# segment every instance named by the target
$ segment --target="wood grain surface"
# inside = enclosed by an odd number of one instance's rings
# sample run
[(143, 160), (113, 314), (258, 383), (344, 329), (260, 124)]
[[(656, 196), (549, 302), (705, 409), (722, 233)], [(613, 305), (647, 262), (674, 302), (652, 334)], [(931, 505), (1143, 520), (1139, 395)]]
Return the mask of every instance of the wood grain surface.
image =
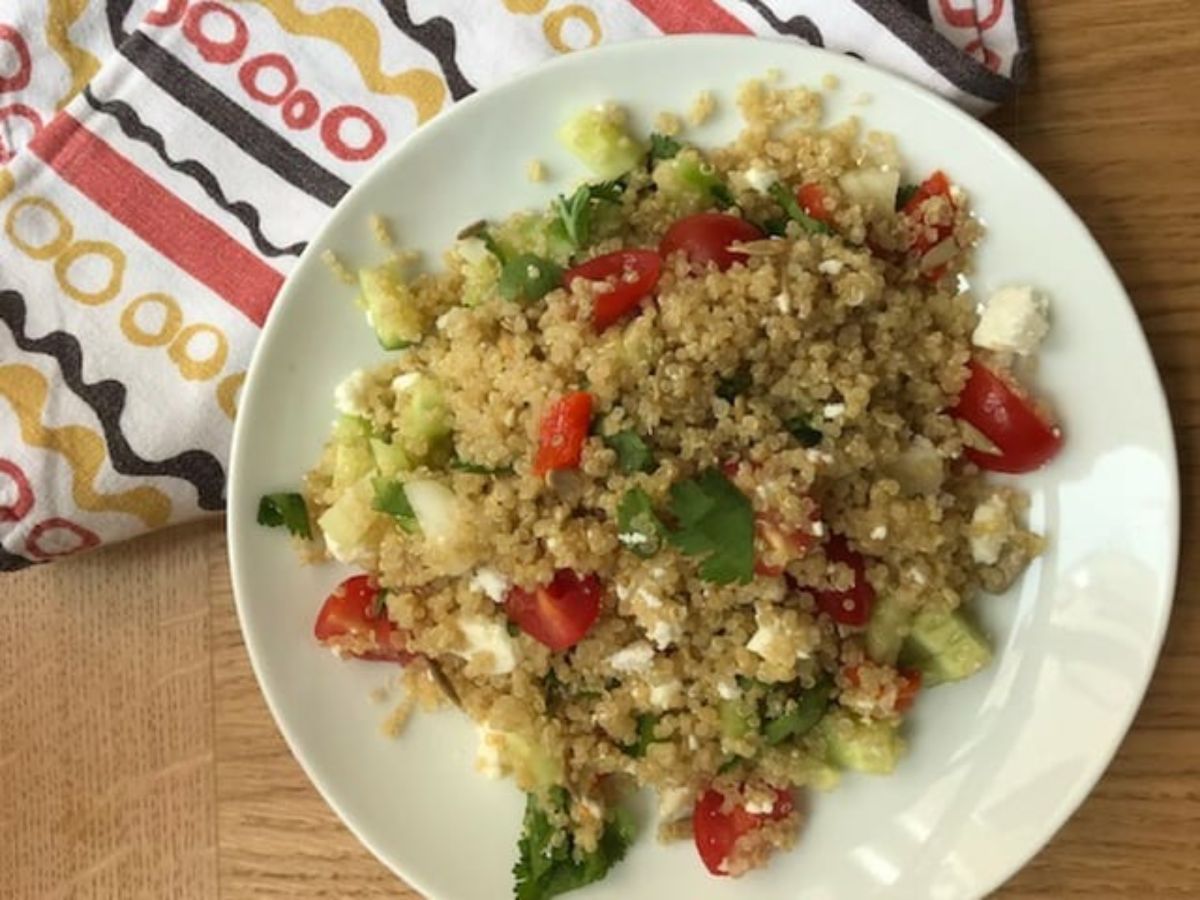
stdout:
[[(253, 679), (235, 622), (221, 524), (213, 520), (0, 581), (0, 897), (126, 898), (416, 897), (358, 844), (319, 798), (283, 745)], [(1188, 0), (1030, 0), (1038, 59), (1032, 81), (1016, 103), (991, 122), (1054, 183), (1095, 232), (1131, 292), (1169, 393), (1183, 467), (1184, 533), (1180, 587), (1166, 647), (1147, 700), (1113, 764), (1090, 798), (1043, 852), (998, 893), (1001, 898), (1200, 896), (1200, 554), (1190, 542), (1200, 507), (1200, 104), (1200, 3)]]

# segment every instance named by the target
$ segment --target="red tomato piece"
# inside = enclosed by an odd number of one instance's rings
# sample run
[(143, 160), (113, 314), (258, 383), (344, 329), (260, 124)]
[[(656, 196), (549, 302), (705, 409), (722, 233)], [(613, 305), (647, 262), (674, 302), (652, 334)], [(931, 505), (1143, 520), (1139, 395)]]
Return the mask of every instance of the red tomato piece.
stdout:
[(900, 713), (907, 712), (914, 704), (922, 685), (922, 674), (918, 669), (902, 668), (897, 671), (900, 679), (895, 706), (896, 711)]
[(314, 625), (314, 636), (324, 645), (365, 660), (407, 663), (416, 656), (404, 649), (404, 632), (393, 625), (383, 607), (377, 603), (380, 590), (372, 576), (360, 575), (345, 579), (325, 600)]
[(790, 815), (794, 808), (791, 793), (775, 788), (776, 801), (770, 813), (750, 813), (742, 805), (735, 806), (727, 812), (722, 811), (725, 798), (720, 792), (710, 788), (701, 795), (694, 808), (692, 822), (695, 845), (703, 863), (710, 873), (719, 876), (728, 876), (727, 862), (733, 851), (738, 840), (767, 822), (780, 820)]
[[(776, 516), (769, 511), (756, 516), (755, 573), (773, 578), (782, 575), (787, 563), (804, 556), (817, 542), (817, 537), (812, 532), (799, 529), (784, 529)], [(811, 517), (814, 522), (818, 520), (820, 515), (819, 510), (814, 509)]]
[(568, 649), (581, 641), (598, 618), (603, 590), (600, 579), (593, 574), (581, 577), (572, 570), (563, 569), (556, 572), (550, 584), (528, 591), (518, 587), (511, 588), (504, 599), (507, 616), (527, 634), (557, 652)]
[(1061, 430), (1045, 419), (1030, 402), (1001, 376), (975, 360), (968, 362), (970, 376), (951, 413), (975, 428), (997, 447), (998, 454), (967, 448), (963, 451), (969, 460), (984, 470), (1009, 473), (1026, 473), (1041, 467), (1058, 453), (1064, 443)]
[(707, 212), (687, 216), (678, 220), (670, 226), (660, 242), (659, 251), (663, 258), (675, 252), (684, 252), (693, 265), (703, 267), (712, 261), (722, 272), (736, 263), (743, 262), (749, 257), (745, 254), (729, 248), (731, 244), (762, 239), (765, 235), (758, 227), (742, 218), (724, 213)]
[(576, 279), (604, 282), (609, 279), (612, 290), (595, 294), (592, 318), (593, 324), (597, 331), (603, 330), (637, 308), (643, 299), (654, 291), (660, 276), (662, 261), (657, 252), (650, 250), (621, 250), (594, 258), (570, 269), (565, 273), (563, 283), (568, 289)]
[(826, 224), (832, 224), (833, 214), (831, 210), (826, 207), (825, 202), (828, 196), (824, 188), (816, 183), (808, 183), (801, 186), (796, 193), (797, 201), (804, 211), (810, 217)]
[(581, 459), (583, 446), (589, 433), (593, 401), (589, 393), (581, 391), (565, 395), (552, 403), (544, 415), (540, 425), (539, 444), (533, 467), (534, 474), (540, 477), (552, 470), (577, 468)]
[[(911, 709), (920, 690), (922, 682), (922, 674), (919, 670), (910, 668), (901, 668), (896, 670), (897, 682), (897, 690), (893, 708), (896, 713), (903, 713)], [(847, 681), (856, 688), (861, 685), (861, 665), (854, 665), (844, 669), (844, 674)], [(883, 666), (877, 666), (881, 668), (891, 668)]]
[(902, 210), (904, 214), (912, 216), (917, 213), (927, 200), (936, 196), (950, 196), (951, 183), (943, 171), (937, 170), (918, 186), (917, 190), (908, 200)]
[(855, 626), (865, 625), (869, 619), (875, 596), (874, 590), (866, 576), (864, 557), (850, 548), (844, 536), (832, 535), (825, 546), (825, 555), (830, 562), (842, 563), (850, 567), (854, 574), (855, 582), (848, 590), (819, 590), (813, 592), (818, 608), (840, 624)]

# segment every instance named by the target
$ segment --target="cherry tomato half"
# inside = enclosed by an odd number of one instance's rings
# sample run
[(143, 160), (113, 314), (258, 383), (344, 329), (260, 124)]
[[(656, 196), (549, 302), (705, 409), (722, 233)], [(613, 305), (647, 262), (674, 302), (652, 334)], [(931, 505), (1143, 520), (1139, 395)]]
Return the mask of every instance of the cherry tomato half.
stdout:
[(687, 216), (678, 220), (670, 226), (660, 242), (659, 251), (663, 258), (674, 252), (684, 252), (693, 265), (703, 267), (712, 261), (722, 272), (738, 262), (743, 262), (749, 257), (745, 254), (729, 248), (731, 244), (762, 239), (765, 235), (757, 226), (739, 217), (722, 213), (708, 212)]
[(540, 424), (539, 443), (533, 467), (534, 474), (540, 477), (552, 470), (577, 468), (581, 459), (583, 447), (589, 432), (593, 401), (589, 393), (581, 391), (565, 395), (552, 403), (545, 413)]
[(660, 276), (662, 261), (657, 252), (650, 250), (622, 250), (600, 256), (573, 267), (564, 274), (563, 284), (569, 289), (573, 281), (581, 278), (588, 281), (608, 282), (610, 290), (595, 295), (592, 322), (597, 331), (603, 330), (637, 308), (642, 300), (654, 291)]
[(385, 610), (378, 602), (380, 590), (374, 579), (365, 574), (346, 579), (327, 597), (318, 614), (314, 627), (314, 636), (324, 645), (365, 660), (407, 663), (416, 656), (404, 649), (404, 632), (394, 627)]
[(794, 808), (791, 794), (786, 791), (775, 789), (776, 800), (770, 813), (751, 813), (738, 804), (727, 812), (722, 811), (725, 799), (721, 793), (710, 788), (701, 795), (694, 808), (692, 822), (695, 845), (703, 863), (711, 874), (724, 877), (729, 874), (727, 863), (739, 839), (768, 822), (780, 820), (790, 815)]
[(566, 650), (579, 642), (591, 628), (599, 614), (603, 586), (596, 575), (580, 576), (569, 568), (556, 571), (550, 584), (528, 591), (518, 587), (511, 588), (504, 599), (507, 616), (527, 634), (556, 652)]
[(796, 193), (797, 201), (807, 215), (816, 220), (831, 225), (833, 221), (833, 212), (824, 205), (828, 195), (822, 185), (815, 183), (806, 183), (799, 188)]
[(841, 624), (855, 626), (865, 625), (869, 619), (875, 596), (874, 590), (866, 576), (864, 557), (850, 548), (844, 536), (833, 534), (823, 548), (828, 561), (848, 565), (854, 573), (855, 582), (848, 590), (819, 590), (813, 592), (819, 609)]
[[(769, 512), (756, 515), (755, 556), (755, 573), (773, 578), (782, 575), (788, 563), (804, 556), (818, 541), (812, 530), (786, 529), (781, 525), (777, 516)], [(820, 512), (815, 508), (812, 515), (814, 522), (819, 519)]]
[(997, 447), (998, 454), (967, 448), (963, 451), (969, 460), (984, 470), (1009, 473), (1023, 473), (1035, 470), (1053, 458), (1062, 447), (1063, 439), (1061, 430), (1046, 420), (1031, 403), (1002, 377), (975, 360), (968, 362), (970, 376), (951, 413), (975, 428)]
[[(943, 172), (938, 170), (923, 182), (903, 208), (903, 213), (915, 222), (920, 222), (924, 204), (931, 198), (940, 196), (949, 197), (951, 185), (949, 180)], [(953, 223), (945, 223), (934, 226), (932, 238), (927, 226), (922, 225), (910, 249), (917, 257), (922, 257), (930, 250), (949, 238), (953, 233)], [(940, 265), (923, 273), (928, 280), (937, 281), (946, 271), (946, 265)]]

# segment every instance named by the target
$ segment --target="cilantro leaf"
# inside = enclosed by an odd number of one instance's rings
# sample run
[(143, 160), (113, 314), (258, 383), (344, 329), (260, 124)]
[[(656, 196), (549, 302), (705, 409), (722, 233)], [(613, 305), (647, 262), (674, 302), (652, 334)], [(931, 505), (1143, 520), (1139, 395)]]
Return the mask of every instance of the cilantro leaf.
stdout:
[(795, 437), (800, 444), (806, 448), (815, 447), (821, 443), (824, 437), (821, 431), (810, 424), (810, 420), (804, 416), (795, 416), (783, 421), (784, 428)]
[(752, 377), (748, 369), (740, 368), (731, 375), (720, 379), (716, 389), (717, 396), (726, 401), (732, 403), (736, 397), (748, 390), (752, 383)]
[(896, 212), (904, 209), (920, 189), (918, 184), (908, 183), (900, 186), (897, 193), (895, 204)]
[(762, 730), (768, 745), (775, 746), (790, 738), (801, 737), (815, 727), (827, 710), (834, 683), (828, 677), (824, 677), (811, 688), (803, 691), (797, 696), (788, 700), (789, 708), (783, 714), (767, 722)]
[(531, 253), (522, 253), (504, 262), (499, 281), (499, 289), (501, 296), (508, 300), (520, 302), (532, 302), (540, 299), (547, 293), (560, 286), (562, 279), (562, 269), (554, 262)]
[(810, 216), (803, 209), (793, 195), (782, 183), (777, 181), (770, 186), (769, 191), (770, 196), (781, 206), (789, 218), (799, 223), (809, 234), (829, 234), (831, 230), (828, 225)]
[(625, 474), (632, 474), (638, 472), (651, 472), (655, 467), (655, 461), (651, 449), (641, 437), (634, 430), (625, 430), (604, 438), (605, 444), (617, 453), (619, 469)]
[(683, 145), (678, 140), (671, 136), (653, 132), (650, 136), (650, 158), (654, 160), (669, 159), (674, 157), (681, 150)]
[(453, 470), (474, 474), (483, 475), (509, 475), (513, 474), (513, 466), (490, 467), (475, 463), (465, 460), (460, 457), (455, 456), (449, 463), (449, 467)]
[(621, 544), (640, 557), (647, 558), (653, 555), (661, 548), (665, 527), (654, 511), (648, 494), (640, 488), (635, 487), (626, 491), (617, 507), (618, 538)]
[(565, 813), (570, 797), (564, 789), (556, 788), (541, 802), (532, 794), (528, 794), (522, 834), (518, 846), (519, 858), (513, 869), (516, 900), (546, 900), (602, 879), (611, 867), (622, 859), (636, 834), (632, 818), (626, 811), (618, 809), (606, 822), (596, 849), (588, 854), (577, 853), (573, 835), (555, 827), (542, 803), (549, 804), (550, 812)]
[(725, 184), (715, 180), (709, 187), (709, 192), (714, 201), (720, 209), (727, 209), (735, 205), (735, 201), (731, 192)]
[(568, 198), (560, 194), (553, 202), (553, 207), (558, 215), (566, 236), (574, 248), (580, 249), (588, 244), (591, 234), (591, 219), (594, 202), (618, 203), (626, 185), (622, 179), (616, 179), (611, 181), (582, 185)]
[(269, 527), (285, 526), (290, 533), (305, 539), (311, 539), (311, 532), (305, 500), (301, 494), (284, 492), (261, 496), (256, 518), (257, 524)]
[(416, 517), (405, 492), (403, 483), (398, 480), (380, 477), (373, 480), (374, 494), (372, 509), (392, 516), (406, 532), (414, 533), (420, 530)]
[(754, 514), (749, 500), (718, 470), (710, 468), (696, 478), (678, 482), (672, 486), (670, 511), (679, 524), (668, 536), (671, 543), (688, 556), (704, 556), (699, 573), (702, 579), (720, 584), (749, 583), (753, 577), (754, 559)]
[(651, 713), (642, 713), (637, 716), (636, 723), (636, 738), (634, 742), (621, 747), (622, 752), (631, 757), (637, 759), (644, 757), (650, 744), (657, 741), (654, 735), (655, 728), (661, 716)]

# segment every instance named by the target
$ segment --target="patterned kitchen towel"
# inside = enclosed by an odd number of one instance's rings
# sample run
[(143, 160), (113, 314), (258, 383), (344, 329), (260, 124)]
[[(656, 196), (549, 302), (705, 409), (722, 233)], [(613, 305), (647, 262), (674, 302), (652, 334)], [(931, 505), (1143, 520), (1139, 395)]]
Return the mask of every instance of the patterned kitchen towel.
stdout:
[(231, 425), (250, 354), (273, 298), (310, 237), (345, 192), (394, 143), (462, 97), (554, 56), (605, 42), (680, 32), (758, 33), (849, 52), (928, 86), (977, 114), (1011, 97), (1024, 71), (1029, 45), (1019, 0), (215, 0), (0, 0), (0, 500), (0, 570), (16, 569), (222, 510)]

